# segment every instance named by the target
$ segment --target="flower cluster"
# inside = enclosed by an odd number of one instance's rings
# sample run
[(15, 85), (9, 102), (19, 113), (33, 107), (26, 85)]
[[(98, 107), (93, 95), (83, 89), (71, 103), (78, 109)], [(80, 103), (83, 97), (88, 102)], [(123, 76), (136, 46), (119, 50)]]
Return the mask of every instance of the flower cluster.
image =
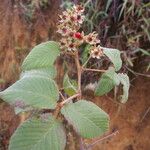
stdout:
[(100, 40), (98, 38), (98, 34), (95, 32), (93, 32), (87, 35), (84, 34), (84, 32), (79, 32), (79, 28), (80, 29), (85, 17), (84, 12), (84, 7), (80, 6), (82, 5), (78, 5), (76, 6), (72, 6), (74, 7), (63, 12), (63, 14), (59, 16), (60, 18), (58, 26), (58, 31), (56, 31), (62, 35), (62, 39), (60, 41), (62, 51), (63, 50), (74, 51), (78, 50), (79, 46), (83, 44), (84, 43), (90, 44), (91, 45), (91, 49), (90, 51), (91, 57), (99, 59), (102, 55), (103, 55), (102, 50), (100, 46), (96, 46), (100, 43)]

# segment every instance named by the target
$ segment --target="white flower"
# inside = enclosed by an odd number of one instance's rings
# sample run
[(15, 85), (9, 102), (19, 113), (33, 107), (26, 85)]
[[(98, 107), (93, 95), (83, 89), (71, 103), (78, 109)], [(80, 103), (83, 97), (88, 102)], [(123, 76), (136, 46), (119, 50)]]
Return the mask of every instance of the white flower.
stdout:
[(94, 33), (91, 33), (85, 36), (85, 41), (91, 45), (99, 44), (100, 42), (100, 40), (98, 38), (98, 34), (96, 32), (92, 32)]
[(57, 27), (59, 27), (60, 28), (56, 31), (59, 33), (63, 36), (69, 35), (68, 34), (70, 30), (68, 27), (61, 27), (61, 25)]
[(77, 14), (76, 19), (77, 23), (82, 24), (85, 18), (85, 17), (86, 16)]
[(103, 55), (102, 48), (100, 46), (99, 44), (99, 46), (95, 47), (97, 46), (92, 47), (91, 51), (90, 52), (91, 57), (94, 58), (101, 59), (99, 58)]
[(83, 6), (81, 5), (74, 5), (73, 8), (77, 13), (81, 13), (82, 14), (85, 10)]
[(76, 51), (77, 49), (75, 43), (71, 42), (73, 43), (69, 43), (68, 47), (68, 51)]

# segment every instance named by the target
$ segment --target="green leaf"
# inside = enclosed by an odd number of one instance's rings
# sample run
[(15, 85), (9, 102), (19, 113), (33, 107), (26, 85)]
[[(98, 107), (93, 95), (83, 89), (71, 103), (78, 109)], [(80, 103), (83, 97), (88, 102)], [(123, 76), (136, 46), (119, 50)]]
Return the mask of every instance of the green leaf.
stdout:
[(46, 42), (38, 45), (34, 47), (25, 59), (22, 65), (22, 69), (23, 71), (27, 70), (43, 68), (46, 68), (53, 65), (55, 60), (56, 60), (57, 57), (60, 53), (60, 49), (58, 43), (57, 43), (53, 41), (48, 41), (50, 42)]
[(110, 69), (104, 73), (103, 74), (99, 81), (95, 91), (95, 95), (100, 96), (105, 94), (111, 91), (115, 86), (115, 85), (119, 85), (119, 81), (118, 78), (117, 73), (115, 73), (114, 69)]
[(63, 85), (65, 93), (69, 95), (70, 96), (75, 95), (73, 94), (77, 93), (77, 84), (75, 80), (71, 80), (68, 76), (67, 73), (64, 77)]
[(89, 54), (89, 53), (91, 46), (90, 44), (87, 44), (85, 47), (83, 52), (81, 56), (82, 58), (82, 64), (83, 64), (88, 60)]
[(68, 104), (62, 108), (61, 113), (62, 111), (62, 115), (63, 114), (70, 124), (72, 124), (74, 128), (82, 137), (87, 138), (93, 138), (101, 135), (107, 131), (108, 130), (109, 122), (109, 117), (107, 113), (106, 113), (96, 105), (94, 103), (86, 101), (87, 100), (81, 100), (75, 103), (72, 103)]
[(32, 76), (30, 77), (34, 76), (45, 77), (53, 79), (56, 75), (56, 71), (54, 66), (52, 66), (45, 68), (35, 69), (28, 71), (26, 71), (22, 72), (21, 77), (21, 78), (25, 77), (29, 77)]
[(120, 69), (122, 66), (122, 61), (120, 55), (120, 51), (116, 49), (104, 48), (103, 47), (103, 51), (105, 55), (109, 58), (114, 65), (116, 71), (120, 70)]
[(150, 56), (150, 52), (148, 50), (140, 49), (142, 48), (137, 48), (137, 50), (141, 51), (143, 54), (144, 55)]
[(23, 103), (24, 102), (25, 107), (30, 107), (41, 108), (39, 109), (45, 108), (54, 109), (59, 98), (59, 94), (58, 89), (55, 83), (52, 79), (44, 77), (36, 76), (27, 76), (25, 77), (24, 77), (5, 90), (1, 92), (0, 93), (0, 97), (7, 102), (12, 104), (15, 105), (15, 103), (19, 103), (19, 105)]
[(122, 103), (126, 103), (128, 99), (128, 97), (129, 93), (128, 95), (130, 85), (129, 78), (126, 74), (120, 73), (118, 75), (120, 82), (123, 86), (123, 95), (121, 97), (121, 101)]
[(105, 11), (106, 13), (111, 5), (112, 1), (112, 0), (108, 0), (106, 6)]
[(50, 117), (45, 121), (41, 119), (31, 119), (27, 121), (26, 121), (19, 127), (11, 138), (9, 148), (9, 150), (63, 150), (65, 149), (66, 141), (66, 137), (62, 124), (53, 118), (51, 117)]

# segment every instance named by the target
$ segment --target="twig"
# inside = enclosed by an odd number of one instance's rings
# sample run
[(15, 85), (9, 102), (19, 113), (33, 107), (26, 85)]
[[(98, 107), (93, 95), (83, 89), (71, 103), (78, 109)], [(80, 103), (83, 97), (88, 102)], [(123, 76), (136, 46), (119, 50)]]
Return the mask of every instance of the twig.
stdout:
[(59, 93), (63, 100), (65, 100), (65, 99), (62, 93), (59, 91)]
[(117, 136), (115, 135), (119, 133), (118, 129), (117, 131), (114, 132), (98, 140), (94, 142), (88, 146), (87, 145), (87, 150), (88, 150), (94, 146), (96, 144), (102, 141), (112, 137), (115, 136)]
[(78, 50), (75, 54), (75, 61), (77, 69), (78, 79), (78, 93), (80, 94), (79, 97), (80, 99), (82, 94), (81, 89), (81, 77), (82, 69), (79, 61), (79, 57)]
[(90, 55), (86, 62), (82, 65), (82, 68), (84, 68), (90, 59), (91, 57)]
[(64, 104), (75, 98), (79, 96), (81, 94), (76, 94), (63, 101), (57, 104), (56, 109), (55, 107), (54, 115), (56, 119), (57, 119), (61, 109), (62, 108)]
[(65, 103), (67, 103), (71, 100), (79, 96), (81, 94), (77, 93), (79, 94), (76, 94), (72, 96), (60, 103), (61, 108)]
[(65, 54), (73, 56), (74, 56), (76, 55), (72, 52), (63, 51), (65, 52), (61, 52), (61, 54)]
[(142, 76), (150, 78), (150, 75), (146, 74), (141, 74), (143, 73), (136, 72), (132, 70), (126, 66), (125, 66), (127, 70), (131, 72), (132, 74)]
[(54, 113), (54, 117), (57, 119), (61, 109), (61, 107), (60, 102), (56, 107)]
[(87, 68), (82, 68), (83, 71), (87, 71), (100, 72), (106, 72), (106, 70), (93, 69)]
[(141, 120), (139, 121), (142, 122), (146, 116), (149, 112), (150, 111), (150, 107), (149, 107), (144, 114)]

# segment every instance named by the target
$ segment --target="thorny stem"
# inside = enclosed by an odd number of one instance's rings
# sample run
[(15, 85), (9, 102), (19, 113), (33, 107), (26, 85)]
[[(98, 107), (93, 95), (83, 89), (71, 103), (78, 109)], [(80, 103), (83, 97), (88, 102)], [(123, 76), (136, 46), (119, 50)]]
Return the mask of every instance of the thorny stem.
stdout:
[(79, 56), (78, 51), (76, 51), (75, 56), (75, 61), (77, 69), (78, 79), (78, 89), (79, 97), (80, 99), (82, 95), (81, 88), (81, 80), (82, 68), (79, 61)]

